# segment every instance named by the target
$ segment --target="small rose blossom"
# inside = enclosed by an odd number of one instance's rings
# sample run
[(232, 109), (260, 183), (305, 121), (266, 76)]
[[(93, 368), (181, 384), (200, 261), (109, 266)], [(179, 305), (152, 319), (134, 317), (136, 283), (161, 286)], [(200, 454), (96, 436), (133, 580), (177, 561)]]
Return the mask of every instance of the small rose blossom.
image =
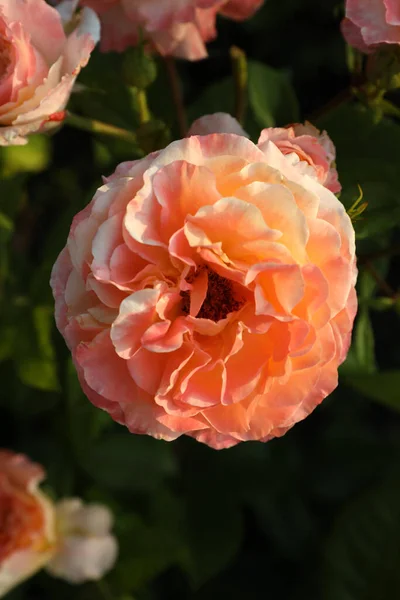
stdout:
[(116, 560), (118, 548), (116, 538), (110, 533), (112, 526), (112, 515), (109, 509), (102, 505), (94, 504), (84, 505), (80, 499), (74, 498), (61, 500), (56, 506), (56, 514), (58, 534), (58, 541), (56, 553), (45, 569), (52, 575), (63, 579), (72, 584), (78, 584), (101, 579), (113, 566)]
[(70, 349), (83, 389), (91, 402), (108, 413), (131, 431), (171, 441), (184, 433), (219, 450), (247, 440), (267, 440), (281, 435), (309, 414), (337, 385), (338, 369), (348, 351), (357, 302), (355, 290), (356, 274), (354, 232), (349, 216), (335, 195), (318, 181), (313, 169), (304, 170), (303, 164), (282, 153), (264, 130), (257, 146), (241, 134), (239, 124), (223, 115), (197, 120), (189, 138), (179, 140), (141, 160), (121, 164), (96, 193), (91, 203), (74, 218), (67, 243), (53, 268), (51, 283), (56, 302), (56, 322)]
[(0, 454), (0, 597), (4, 596), (11, 589), (43, 567), (46, 562), (51, 558), (55, 548), (55, 532), (54, 511), (52, 503), (38, 488), (38, 484), (44, 477), (44, 472), (41, 466), (31, 462), (28, 458), (22, 455), (2, 450)]
[(216, 37), (215, 24), (217, 13), (232, 19), (241, 20), (251, 17), (262, 4), (264, 0), (181, 0), (177, 1), (155, 0), (136, 0), (130, 3), (123, 0), (81, 0), (82, 5), (91, 7), (99, 14), (102, 25), (101, 49), (106, 52), (111, 50), (122, 51), (128, 47), (137, 44), (139, 40), (139, 30), (144, 29), (146, 38), (154, 49), (162, 55), (171, 55), (190, 60), (200, 60), (208, 55), (204, 44)]
[(325, 130), (322, 134), (316, 127), (307, 122), (305, 125), (300, 124), (296, 124), (283, 128), (268, 128), (263, 131), (260, 140), (263, 142), (269, 140), (273, 141), (283, 154), (292, 156), (295, 161), (299, 160), (311, 176), (314, 175), (320, 183), (335, 193), (341, 192), (341, 186), (338, 180), (338, 174), (334, 164), (336, 156), (336, 152), (335, 147)]
[[(79, 17), (79, 24), (69, 36), (64, 33), (63, 24), (60, 14), (43, 0), (0, 0), (0, 145), (17, 145), (27, 143), (26, 136), (34, 132), (47, 130), (63, 119), (66, 105), (76, 78), (81, 68), (86, 65), (92, 50), (99, 37), (99, 22), (94, 12), (89, 9), (83, 10)], [(77, 0), (65, 0), (60, 7), (64, 14), (72, 15), (73, 7), (77, 5)]]
[(368, 53), (372, 51), (381, 44), (400, 44), (400, 4), (398, 0), (347, 0), (345, 18), (342, 22), (342, 32), (347, 42), (352, 46), (358, 49), (362, 52)]

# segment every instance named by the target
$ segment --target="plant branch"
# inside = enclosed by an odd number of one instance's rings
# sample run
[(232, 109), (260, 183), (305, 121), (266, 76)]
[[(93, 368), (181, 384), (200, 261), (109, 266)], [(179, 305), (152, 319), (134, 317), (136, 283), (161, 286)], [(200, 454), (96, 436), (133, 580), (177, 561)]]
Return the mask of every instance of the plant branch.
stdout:
[(232, 46), (230, 49), (230, 53), (232, 65), (232, 69), (235, 87), (235, 117), (242, 126), (245, 120), (247, 105), (247, 97), (248, 75), (247, 61), (245, 52), (236, 46)]
[(181, 88), (181, 84), (176, 66), (176, 63), (173, 57), (168, 56), (164, 59), (170, 86), (173, 103), (175, 107), (179, 131), (182, 138), (186, 137), (188, 128), (185, 108)]
[(65, 120), (66, 124), (79, 129), (93, 133), (96, 133), (113, 137), (126, 141), (135, 145), (137, 152), (139, 149), (136, 135), (131, 131), (112, 125), (96, 120), (80, 116), (67, 112)]

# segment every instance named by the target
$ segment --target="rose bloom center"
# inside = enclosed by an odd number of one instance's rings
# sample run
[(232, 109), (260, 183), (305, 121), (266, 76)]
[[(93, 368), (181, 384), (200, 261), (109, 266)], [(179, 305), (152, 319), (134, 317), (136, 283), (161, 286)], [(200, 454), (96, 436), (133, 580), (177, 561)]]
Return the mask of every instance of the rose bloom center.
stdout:
[(6, 76), (11, 63), (11, 46), (10, 42), (0, 35), (0, 80)]
[[(246, 300), (234, 286), (233, 282), (219, 275), (213, 271), (207, 266), (200, 266), (197, 270), (192, 272), (186, 277), (185, 281), (190, 284), (194, 282), (201, 273), (206, 273), (208, 281), (206, 296), (196, 316), (198, 318), (210, 319), (215, 322), (226, 318), (231, 312), (236, 312), (245, 304)], [(185, 290), (180, 292), (182, 299), (182, 313), (187, 316), (190, 312), (190, 292)]]
[(29, 497), (24, 498), (19, 495), (2, 491), (0, 494), (0, 562), (16, 551), (24, 549), (31, 546), (37, 534), (41, 532), (44, 526), (44, 517), (43, 512), (39, 504)]

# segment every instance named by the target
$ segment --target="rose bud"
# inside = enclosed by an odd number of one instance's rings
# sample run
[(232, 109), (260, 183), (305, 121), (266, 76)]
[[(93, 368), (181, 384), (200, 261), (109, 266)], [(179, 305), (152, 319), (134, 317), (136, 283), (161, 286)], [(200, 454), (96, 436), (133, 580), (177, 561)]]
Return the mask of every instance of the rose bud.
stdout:
[(338, 180), (338, 174), (334, 165), (336, 156), (335, 146), (325, 130), (322, 134), (318, 129), (306, 121), (305, 125), (299, 124), (295, 124), (282, 128), (268, 128), (263, 131), (262, 136), (262, 141), (272, 140), (284, 155), (291, 155), (294, 161), (300, 161), (311, 176), (315, 175), (320, 183), (335, 193), (341, 192), (341, 186)]

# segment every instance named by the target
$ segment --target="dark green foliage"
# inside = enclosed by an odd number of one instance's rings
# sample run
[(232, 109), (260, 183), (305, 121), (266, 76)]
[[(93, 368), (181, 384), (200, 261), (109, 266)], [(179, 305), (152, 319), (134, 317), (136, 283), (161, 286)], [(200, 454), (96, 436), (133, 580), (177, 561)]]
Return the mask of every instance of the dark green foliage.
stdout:
[(81, 91), (74, 94), (68, 108), (82, 115), (134, 132), (137, 144), (66, 127), (50, 137), (33, 136), (26, 147), (0, 148), (0, 445), (26, 453), (47, 468), (46, 491), (54, 497), (73, 495), (108, 504), (115, 513), (115, 530), (120, 546), (119, 562), (103, 583), (72, 587), (41, 573), (8, 595), (11, 600), (255, 600), (266, 598), (297, 600), (397, 600), (400, 596), (400, 306), (398, 297), (400, 232), (400, 120), (393, 118), (377, 119), (377, 111), (353, 99), (321, 113), (320, 107), (349, 85), (348, 61), (339, 26), (344, 4), (338, 0), (266, 0), (263, 9), (247, 24), (218, 20), (219, 38), (210, 45), (210, 58), (198, 64), (178, 63), (189, 121), (211, 112), (235, 110), (235, 90), (228, 47), (235, 44), (248, 54), (248, 99), (244, 126), (255, 142), (262, 127), (281, 126), (319, 114), (316, 125), (328, 131), (336, 146), (343, 205), (349, 209), (362, 191), (368, 207), (355, 224), (359, 259), (359, 309), (348, 359), (340, 370), (340, 387), (307, 419), (283, 437), (265, 444), (247, 443), (218, 453), (188, 438), (169, 443), (131, 434), (90, 403), (82, 392), (66, 347), (53, 323), (53, 303), (48, 283), (53, 263), (65, 243), (72, 217), (88, 203), (104, 175), (109, 175), (120, 161), (137, 159), (143, 151), (157, 150), (179, 134), (163, 61), (152, 64), (150, 78), (157, 77), (147, 90), (151, 122), (139, 124), (137, 100), (122, 80), (124, 56), (95, 52), (80, 77)]

